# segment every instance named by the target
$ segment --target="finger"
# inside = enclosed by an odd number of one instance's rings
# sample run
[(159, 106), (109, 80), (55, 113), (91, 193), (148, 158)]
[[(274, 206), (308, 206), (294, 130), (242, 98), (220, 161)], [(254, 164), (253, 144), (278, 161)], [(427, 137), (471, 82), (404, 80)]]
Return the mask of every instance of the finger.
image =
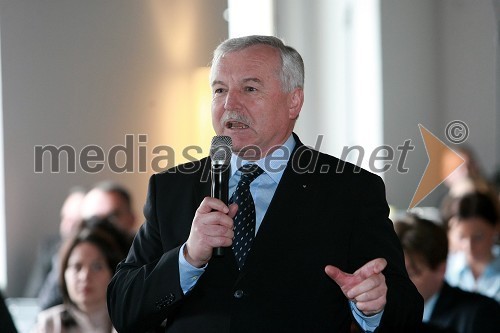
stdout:
[(227, 215), (232, 219), (235, 217), (238, 210), (238, 205), (236, 203), (232, 203), (234, 204), (229, 205), (229, 211)]
[(228, 206), (222, 201), (216, 198), (209, 197), (205, 197), (204, 199), (198, 208), (196, 212), (202, 214), (204, 214), (209, 213), (213, 211), (218, 211), (226, 214), (230, 211), (229, 210)]
[(365, 280), (348, 291), (347, 295), (349, 299), (354, 299), (357, 301), (368, 301), (376, 299), (386, 294), (387, 288), (385, 283), (385, 279), (382, 274), (374, 275), (368, 279)]
[(359, 276), (362, 278), (360, 279), (365, 279), (369, 277), (374, 274), (377, 274), (383, 271), (387, 265), (387, 261), (383, 258), (376, 258), (367, 263), (357, 270), (354, 274), (354, 275)]
[(385, 297), (381, 297), (371, 301), (365, 302), (356, 302), (355, 305), (362, 313), (368, 316), (370, 316), (376, 314), (382, 311), (384, 308), (386, 304), (386, 299)]
[(384, 292), (381, 287), (376, 290), (373, 290), (369, 292), (359, 296), (354, 300), (356, 307), (366, 315), (372, 315), (377, 313), (383, 310), (386, 304), (386, 288)]
[(206, 235), (202, 238), (204, 238), (204, 243), (209, 244), (207, 245), (212, 249), (216, 247), (227, 247), (232, 245), (233, 239), (232, 237), (218, 236), (210, 236)]
[(233, 230), (219, 225), (200, 225), (192, 228), (191, 234), (188, 238), (187, 243), (190, 249), (190, 253), (193, 258), (206, 257), (212, 249), (214, 247), (230, 246), (233, 240), (234, 234)]
[(354, 285), (357, 284), (359, 279), (351, 274), (346, 273), (341, 270), (338, 268), (332, 265), (327, 265), (325, 268), (325, 273), (333, 280), (339, 285), (344, 292), (349, 289)]
[(367, 303), (375, 301), (379, 299), (385, 298), (385, 293), (384, 293), (379, 289), (375, 289), (377, 290), (371, 290), (370, 292), (364, 293), (352, 299), (354, 301), (357, 303)]
[(233, 229), (233, 225), (234, 225), (233, 219), (228, 216), (229, 215), (224, 214), (221, 212), (214, 212), (216, 211), (204, 215), (200, 220), (203, 225), (219, 225), (224, 227), (227, 229)]
[(230, 228), (220, 225), (207, 225), (202, 232), (205, 235), (211, 237), (223, 237), (231, 239), (234, 237), (234, 232), (232, 227)]
[(208, 213), (203, 213), (197, 212), (193, 221), (192, 230), (198, 228), (202, 227), (205, 225), (221, 225), (227, 228), (233, 228), (233, 220), (227, 215), (222, 212), (216, 211), (212, 211)]

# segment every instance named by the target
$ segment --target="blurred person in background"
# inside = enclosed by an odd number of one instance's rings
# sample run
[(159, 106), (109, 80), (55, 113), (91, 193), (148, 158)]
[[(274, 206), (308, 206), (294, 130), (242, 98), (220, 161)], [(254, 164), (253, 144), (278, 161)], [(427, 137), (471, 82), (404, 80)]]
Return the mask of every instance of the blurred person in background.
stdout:
[(132, 206), (132, 199), (130, 193), (124, 186), (112, 181), (105, 181), (97, 184), (85, 195), (81, 208), (81, 216), (85, 219), (96, 217), (107, 218), (132, 239), (136, 231), (136, 221)]
[[(117, 183), (110, 181), (104, 181), (97, 184), (86, 194), (82, 191), (75, 192), (67, 199), (67, 203), (63, 207), (63, 211), (60, 228), (61, 236), (63, 239), (75, 229), (83, 219), (88, 220), (94, 218), (107, 219), (126, 235), (128, 242), (131, 243), (135, 232), (135, 217), (132, 210), (132, 202), (130, 194), (124, 187)], [(59, 260), (57, 254), (53, 256), (53, 262), (52, 267), (38, 295), (38, 301), (41, 311), (62, 303), (63, 299), (58, 281), (60, 273), (59, 266)]]
[(499, 214), (497, 206), (490, 195), (478, 192), (473, 192), (456, 199), (452, 207), (453, 214), (449, 221), (448, 227), (451, 234), (455, 235), (456, 239), (457, 252), (450, 254), (448, 258), (448, 264), (446, 274), (446, 280), (453, 286), (457, 286), (468, 291), (474, 291), (496, 299), (500, 303), (500, 248), (495, 244), (498, 239), (498, 226)]
[[(452, 163), (456, 160), (455, 152), (450, 151), (443, 155), (442, 160), (442, 175), (450, 175), (444, 179), (444, 183), (449, 191), (446, 194), (441, 200), (440, 204), (441, 216), (445, 225), (449, 225), (449, 219), (454, 215), (453, 206), (456, 199), (461, 197), (468, 193), (479, 192), (489, 195), (499, 210), (500, 206), (494, 184), (490, 183), (482, 171), (478, 160), (472, 148), (467, 146), (459, 146), (455, 148), (456, 151), (464, 161), (462, 165), (451, 173), (453, 167)], [(455, 252), (458, 248), (458, 243), (457, 236), (454, 229), (448, 228), (449, 246), (450, 253)]]
[(454, 171), (450, 172), (453, 167), (452, 163), (456, 160), (455, 152), (448, 152), (443, 155), (442, 160), (442, 169), (443, 175), (448, 175), (444, 181), (444, 183), (449, 191), (449, 195), (453, 197), (458, 197), (470, 192), (477, 191), (484, 192), (491, 191), (493, 187), (484, 174), (475, 153), (471, 147), (461, 145), (455, 148), (456, 152), (464, 161), (464, 163)]
[(494, 332), (500, 328), (500, 305), (491, 298), (475, 293), (465, 291), (451, 286), (444, 280), (448, 250), (448, 241), (445, 229), (431, 221), (414, 216), (410, 216), (405, 220), (395, 221), (395, 229), (402, 245), (405, 257), (405, 264), (410, 278), (424, 299), (424, 308), (422, 332), (452, 332), (461, 333)]
[(85, 190), (80, 187), (73, 187), (63, 203), (60, 213), (59, 233), (57, 235), (48, 237), (40, 246), (24, 292), (24, 297), (34, 298), (38, 298), (39, 304), (41, 308), (47, 308), (56, 304), (60, 304), (62, 300), (60, 293), (58, 291), (58, 263), (59, 261), (58, 252), (63, 241), (69, 237), (79, 227), (82, 222), (80, 211), (82, 202), (85, 195)]
[(60, 253), (61, 263), (60, 284), (63, 297), (63, 304), (57, 305), (39, 313), (36, 324), (33, 330), (34, 333), (63, 333), (67, 332), (80, 333), (106, 333), (115, 332), (108, 314), (106, 302), (106, 288), (114, 273), (117, 265), (126, 255), (129, 245), (127, 237), (108, 220), (93, 219), (85, 222), (75, 234), (65, 242)]

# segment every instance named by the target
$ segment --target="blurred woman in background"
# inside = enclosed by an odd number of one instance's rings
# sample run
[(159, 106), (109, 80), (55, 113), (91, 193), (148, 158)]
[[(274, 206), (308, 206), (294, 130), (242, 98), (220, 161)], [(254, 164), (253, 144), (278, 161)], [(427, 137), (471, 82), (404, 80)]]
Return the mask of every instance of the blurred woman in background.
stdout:
[(37, 333), (64, 333), (68, 332), (81, 333), (93, 332), (98, 333), (107, 333), (114, 332), (107, 310), (106, 295), (107, 286), (111, 279), (119, 262), (125, 258), (129, 247), (126, 236), (119, 231), (107, 220), (93, 220), (85, 222), (80, 230), (66, 241), (61, 250), (61, 269), (60, 282), (64, 301), (62, 305), (55, 306), (41, 312), (38, 316), (37, 323), (33, 331)]
[(478, 192), (473, 192), (458, 198), (453, 205), (453, 215), (449, 221), (449, 231), (455, 238), (457, 252), (449, 256), (446, 274), (446, 279), (450, 285), (459, 287), (464, 290), (477, 292), (493, 298), (500, 302), (500, 248), (494, 244), (498, 238), (498, 226), (499, 214), (497, 206), (490, 195)]

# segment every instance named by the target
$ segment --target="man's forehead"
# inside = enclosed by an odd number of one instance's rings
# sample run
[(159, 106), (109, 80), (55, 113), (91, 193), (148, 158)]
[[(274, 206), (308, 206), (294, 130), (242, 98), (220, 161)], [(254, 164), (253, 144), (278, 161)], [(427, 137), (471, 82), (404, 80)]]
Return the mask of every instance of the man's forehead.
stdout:
[(232, 64), (236, 60), (246, 59), (244, 61), (250, 63), (269, 64), (277, 60), (281, 61), (280, 55), (278, 50), (270, 46), (266, 45), (254, 45), (243, 49), (226, 52), (217, 57), (213, 62), (212, 69), (227, 66)]
[(224, 81), (231, 79), (243, 83), (253, 82), (256, 83), (262, 83), (271, 77), (279, 80), (279, 72), (280, 68), (279, 64), (274, 65), (270, 63), (270, 59), (263, 59), (259, 60), (255, 59), (247, 59), (249, 60), (242, 63), (235, 64), (230, 60), (226, 62), (222, 61), (212, 67), (210, 79), (210, 84), (213, 85), (219, 83), (225, 83)]

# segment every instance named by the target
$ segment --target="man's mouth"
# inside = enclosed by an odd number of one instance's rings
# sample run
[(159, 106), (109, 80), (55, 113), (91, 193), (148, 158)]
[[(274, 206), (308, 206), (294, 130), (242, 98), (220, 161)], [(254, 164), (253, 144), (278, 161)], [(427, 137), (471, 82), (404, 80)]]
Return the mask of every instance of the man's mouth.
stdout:
[(229, 129), (245, 129), (249, 128), (249, 126), (241, 122), (235, 121), (229, 121), (224, 125)]

